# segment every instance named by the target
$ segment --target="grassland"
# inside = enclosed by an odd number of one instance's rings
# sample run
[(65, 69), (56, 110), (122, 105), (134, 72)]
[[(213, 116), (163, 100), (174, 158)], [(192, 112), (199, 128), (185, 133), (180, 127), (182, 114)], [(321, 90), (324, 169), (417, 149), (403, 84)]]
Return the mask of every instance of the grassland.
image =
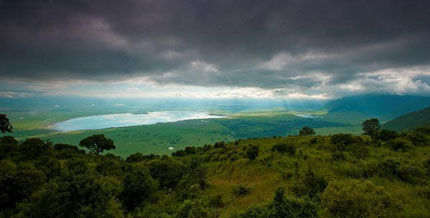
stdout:
[[(162, 154), (169, 154), (175, 150), (189, 146), (201, 146), (205, 144), (212, 144), (218, 141), (230, 141), (250, 138), (295, 135), (302, 126), (311, 126), (319, 134), (325, 135), (343, 132), (357, 134), (361, 133), (359, 120), (365, 118), (357, 114), (340, 113), (336, 114), (327, 114), (323, 111), (309, 111), (305, 113), (318, 117), (313, 119), (294, 116), (299, 112), (282, 109), (264, 110), (252, 110), (232, 113), (232, 112), (216, 110), (215, 113), (227, 115), (226, 119), (191, 120), (172, 123), (162, 123), (158, 124), (96, 130), (89, 130), (66, 132), (58, 132), (48, 128), (54, 123), (77, 117), (96, 115), (110, 113), (117, 113), (130, 112), (126, 109), (108, 109), (101, 111), (92, 108), (79, 110), (63, 109), (10, 111), (8, 115), (15, 129), (13, 136), (20, 140), (36, 137), (56, 143), (65, 143), (77, 145), (81, 139), (94, 134), (104, 134), (115, 141), (117, 148), (113, 153), (124, 157), (136, 152)], [(172, 146), (174, 150), (168, 150)], [(135, 112), (144, 112), (139, 110)]]

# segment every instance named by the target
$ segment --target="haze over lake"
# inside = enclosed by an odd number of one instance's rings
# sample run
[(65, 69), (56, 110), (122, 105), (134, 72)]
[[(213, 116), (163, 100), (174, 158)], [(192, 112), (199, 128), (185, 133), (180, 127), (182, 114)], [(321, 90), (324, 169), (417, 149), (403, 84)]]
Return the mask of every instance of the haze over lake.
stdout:
[(52, 129), (59, 131), (72, 131), (81, 130), (102, 129), (116, 127), (121, 127), (143, 125), (149, 125), (159, 123), (175, 122), (179, 121), (197, 119), (206, 119), (221, 118), (224, 116), (213, 115), (209, 113), (205, 112), (191, 111), (157, 111), (155, 112), (149, 112), (145, 114), (134, 114), (130, 113), (112, 114), (101, 115), (84, 117), (76, 118), (57, 123), (52, 126)]

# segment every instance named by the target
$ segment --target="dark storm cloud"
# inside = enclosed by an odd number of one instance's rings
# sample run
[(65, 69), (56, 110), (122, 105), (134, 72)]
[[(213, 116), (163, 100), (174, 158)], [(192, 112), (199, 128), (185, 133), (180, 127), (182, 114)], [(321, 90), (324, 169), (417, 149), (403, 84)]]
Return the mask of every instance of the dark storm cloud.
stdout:
[[(0, 0), (0, 74), (3, 79), (30, 80), (40, 80), (53, 79), (116, 80), (133, 76), (145, 76), (156, 82), (187, 84), (207, 86), (249, 86), (267, 88), (282, 88), (287, 86), (298, 90), (330, 84), (340, 84), (356, 78), (361, 73), (393, 68), (404, 68), (428, 65), (430, 60), (430, 2), (426, 0), (359, 0), (355, 1), (335, 0), (246, 0), (191, 0), (187, 1), (173, 0), (73, 0)], [(329, 79), (323, 81), (312, 74), (330, 74)]]

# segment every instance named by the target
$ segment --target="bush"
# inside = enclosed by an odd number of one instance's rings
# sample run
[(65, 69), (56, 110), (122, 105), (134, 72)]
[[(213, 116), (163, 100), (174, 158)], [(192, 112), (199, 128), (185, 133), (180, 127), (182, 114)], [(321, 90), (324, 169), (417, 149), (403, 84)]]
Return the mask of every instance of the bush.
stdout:
[(20, 150), (21, 154), (23, 154), (26, 159), (32, 159), (40, 157), (40, 156), (49, 155), (52, 147), (51, 148), (51, 143), (43, 141), (43, 140), (36, 138), (32, 138), (30, 139), (26, 139), (20, 146)]
[(143, 165), (138, 163), (136, 164), (130, 164), (126, 167), (125, 172), (125, 176), (123, 182), (123, 190), (121, 194), (121, 198), (123, 202), (124, 207), (129, 211), (133, 210), (135, 208), (151, 197), (157, 189), (157, 185), (156, 181), (152, 178), (150, 173), (148, 169)]
[(321, 192), (325, 189), (327, 185), (327, 181), (321, 176), (315, 174), (313, 170), (309, 169), (305, 172), (305, 174), (301, 176), (297, 182), (293, 185), (292, 190), (294, 193), (300, 197), (303, 196), (307, 196), (312, 198), (316, 197), (317, 194)]
[(257, 146), (253, 145), (249, 147), (248, 147), (246, 151), (246, 154), (250, 161), (251, 160), (255, 160), (257, 157), (259, 153), (259, 148)]
[(392, 159), (386, 159), (382, 161), (381, 161), (378, 166), (378, 170), (377, 171), (379, 176), (387, 178), (398, 178), (398, 169), (400, 165), (400, 163), (398, 160)]
[(184, 166), (180, 163), (175, 161), (169, 160), (161, 160), (153, 162), (149, 166), (150, 172), (153, 178), (157, 179), (161, 188), (172, 189), (176, 188), (185, 173), (185, 171)]
[(346, 158), (343, 152), (339, 151), (335, 151), (335, 152), (331, 154), (331, 159), (334, 161), (342, 161), (346, 159)]
[(142, 153), (138, 152), (133, 154), (132, 154), (127, 157), (126, 160), (127, 163), (139, 162), (145, 160), (144, 155)]
[(239, 197), (242, 196), (249, 194), (251, 190), (249, 187), (243, 186), (242, 185), (235, 187), (233, 190), (233, 194)]
[(209, 217), (209, 213), (203, 204), (202, 201), (194, 201), (186, 200), (173, 217), (176, 218), (194, 218)]
[(16, 144), (18, 144), (18, 142), (14, 137), (10, 136), (4, 136), (0, 138), (0, 144), (18, 145)]
[(376, 139), (384, 141), (388, 141), (397, 137), (398, 137), (398, 133), (396, 131), (388, 130), (384, 130), (386, 129), (382, 130), (376, 133)]
[(407, 139), (411, 141), (414, 145), (419, 146), (428, 146), (430, 145), (429, 140), (430, 142), (430, 136), (424, 134), (420, 132), (412, 132), (407, 134)]
[(224, 207), (224, 203), (222, 199), (222, 196), (220, 195), (215, 195), (217, 196), (210, 197), (209, 200), (209, 204), (211, 207), (218, 208)]
[(286, 198), (284, 196), (284, 188), (279, 188), (276, 193), (273, 202), (267, 206), (248, 209), (246, 212), (240, 215), (240, 218), (268, 218), (266, 217), (273, 218), (304, 218), (302, 217), (311, 218), (317, 218), (317, 209), (315, 204), (306, 199), (302, 199)]
[(350, 180), (346, 180), (344, 181), (336, 181), (330, 182), (328, 186), (321, 196), (321, 202), (323, 209), (323, 217), (355, 218), (368, 217), (383, 217), (387, 209), (392, 205), (392, 201), (389, 195), (386, 194), (383, 187), (374, 185), (371, 181)]
[(214, 144), (214, 148), (226, 148), (226, 145), (224, 141), (219, 141), (221, 142), (217, 142)]
[(331, 136), (331, 144), (335, 145), (336, 146), (336, 150), (342, 151), (347, 149), (348, 146), (352, 145), (355, 141), (352, 135), (350, 134), (336, 134)]
[(392, 150), (396, 151), (400, 151), (404, 152), (410, 150), (412, 147), (412, 145), (410, 141), (402, 138), (395, 138), (397, 139), (393, 139), (387, 142), (387, 144)]
[(287, 154), (292, 156), (293, 155), (296, 153), (296, 147), (293, 145), (284, 143), (280, 143), (273, 146), (271, 150), (279, 152), (283, 154)]
[(412, 184), (425, 184), (426, 180), (426, 178), (424, 170), (420, 167), (412, 163), (408, 164), (402, 164), (398, 169), (398, 178), (404, 182), (406, 182)]

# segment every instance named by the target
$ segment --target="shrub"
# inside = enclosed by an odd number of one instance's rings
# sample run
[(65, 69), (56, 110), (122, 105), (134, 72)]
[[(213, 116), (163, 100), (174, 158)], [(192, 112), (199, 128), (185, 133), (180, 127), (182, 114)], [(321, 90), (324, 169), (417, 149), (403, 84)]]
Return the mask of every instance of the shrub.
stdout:
[(209, 217), (209, 213), (203, 204), (203, 202), (201, 201), (194, 201), (186, 200), (173, 217), (176, 218), (194, 218)]
[(148, 199), (154, 194), (157, 189), (157, 183), (152, 177), (148, 169), (143, 165), (139, 163), (134, 164), (130, 164), (126, 167), (125, 172), (125, 176), (123, 182), (123, 190), (121, 194), (121, 198), (124, 206), (129, 212), (138, 206), (143, 203), (143, 201)]
[(334, 161), (342, 161), (346, 159), (346, 158), (343, 152), (339, 151), (334, 151), (336, 152), (332, 153), (331, 158)]
[(370, 155), (370, 151), (368, 147), (361, 144), (356, 143), (349, 147), (350, 152), (354, 157), (362, 159), (366, 158)]
[(220, 195), (215, 195), (217, 196), (213, 196), (209, 198), (209, 205), (212, 207), (217, 208), (224, 207), (224, 203), (222, 199), (222, 196)]
[(389, 195), (386, 194), (383, 187), (374, 185), (371, 181), (350, 180), (346, 180), (344, 181), (336, 181), (330, 182), (328, 186), (321, 196), (321, 202), (323, 209), (323, 217), (355, 218), (368, 217), (379, 217), (383, 216), (388, 208), (392, 205), (392, 201)]
[(250, 161), (251, 160), (255, 160), (257, 157), (259, 153), (259, 148), (257, 146), (253, 145), (249, 147), (248, 147), (246, 151), (246, 154)]
[(153, 162), (149, 165), (150, 174), (151, 172), (152, 177), (158, 180), (159, 182), (160, 187), (163, 188), (170, 189), (168, 188), (174, 189), (178, 184), (182, 178), (185, 172), (184, 167), (181, 163), (175, 161), (169, 160), (161, 160)]
[(400, 151), (404, 152), (410, 150), (412, 147), (412, 145), (410, 141), (402, 138), (395, 138), (397, 139), (393, 139), (387, 142), (387, 144), (392, 150), (396, 151)]
[(18, 145), (16, 144), (18, 144), (18, 142), (14, 137), (10, 136), (4, 136), (0, 138), (0, 144)]
[(40, 139), (36, 138), (29, 138), (31, 139), (26, 139), (20, 146), (20, 150), (23, 155), (27, 158), (32, 159), (37, 158), (44, 155), (49, 155), (52, 147), (50, 142), (46, 142)]
[(309, 168), (305, 173), (305, 174), (300, 177), (297, 182), (293, 185), (292, 190), (295, 194), (301, 197), (302, 196), (307, 196), (312, 198), (316, 197), (317, 194), (321, 192), (325, 189), (327, 185), (327, 181), (321, 176), (317, 175), (314, 171)]
[(126, 162), (128, 163), (132, 163), (139, 162), (145, 160), (145, 158), (143, 154), (139, 152), (132, 154), (126, 158)]
[(246, 212), (240, 215), (240, 218), (268, 218), (266, 217), (275, 218), (287, 217), (290, 218), (300, 218), (304, 217), (311, 218), (317, 218), (317, 210), (315, 204), (306, 199), (302, 199), (286, 198), (284, 196), (284, 188), (279, 188), (276, 193), (274, 199), (272, 203), (263, 207), (252, 208), (247, 210)]
[(214, 144), (214, 148), (226, 148), (226, 145), (224, 141), (219, 141), (221, 142), (217, 142)]
[(293, 155), (296, 153), (296, 147), (294, 145), (283, 143), (279, 143), (281, 144), (277, 144), (272, 147), (272, 151), (276, 151), (281, 153), (283, 154), (287, 154), (292, 156)]
[(395, 138), (398, 137), (398, 133), (396, 131), (388, 130), (383, 129), (383, 130), (380, 131), (376, 133), (376, 139), (384, 141), (387, 141)]
[(398, 178), (404, 182), (410, 183), (411, 184), (423, 184), (426, 182), (426, 178), (424, 170), (420, 167), (412, 163), (408, 164), (402, 164), (398, 169)]
[(331, 136), (331, 144), (332, 144), (336, 146), (336, 150), (342, 151), (345, 150), (348, 146), (352, 145), (355, 141), (352, 135), (350, 134), (336, 134)]
[(392, 159), (386, 159), (379, 163), (378, 168), (378, 175), (382, 177), (389, 178), (397, 178), (398, 176), (398, 169), (400, 165), (400, 163), (398, 160)]
[(251, 190), (250, 188), (246, 186), (241, 185), (236, 187), (233, 190), (233, 194), (239, 197), (239, 196), (243, 196), (249, 194)]
[(426, 135), (421, 132), (412, 132), (407, 134), (407, 139), (411, 141), (414, 145), (419, 146), (428, 146), (430, 145), (429, 140), (430, 142), (430, 136)]

